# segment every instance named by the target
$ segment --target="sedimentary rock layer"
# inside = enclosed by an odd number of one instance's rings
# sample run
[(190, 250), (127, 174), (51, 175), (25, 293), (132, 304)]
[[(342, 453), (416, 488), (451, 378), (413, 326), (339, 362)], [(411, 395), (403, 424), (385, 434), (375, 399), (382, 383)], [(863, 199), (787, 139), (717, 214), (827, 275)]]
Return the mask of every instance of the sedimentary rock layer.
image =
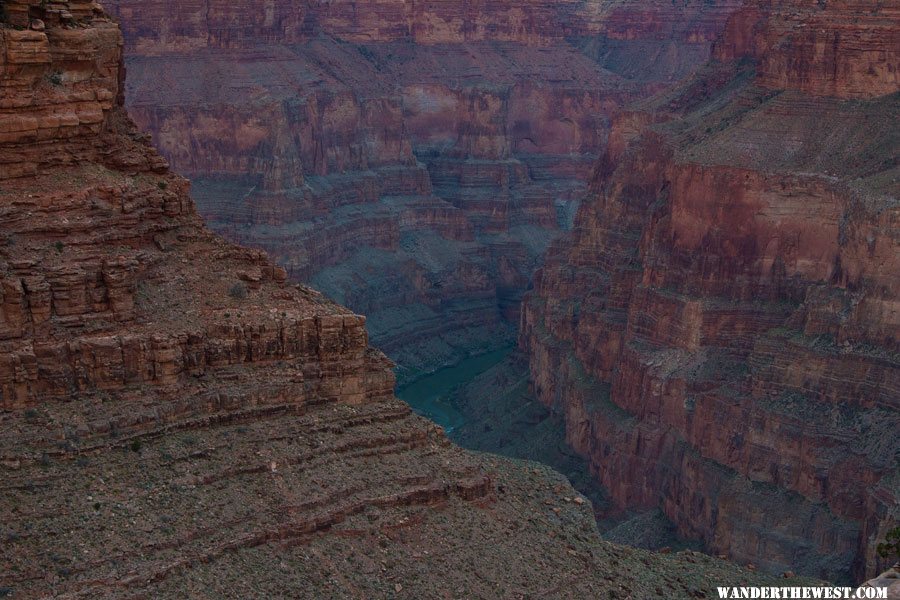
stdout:
[(871, 2), (848, 0), (833, 1), (826, 3), (810, 0), (755, 0), (749, 2), (730, 20), (728, 33), (714, 51), (715, 57), (725, 59), (752, 57), (758, 61), (758, 82), (767, 88), (799, 90), (812, 94), (844, 98), (869, 98), (895, 93), (900, 83), (900, 7), (894, 2), (886, 2), (873, 6)]
[(720, 561), (688, 554), (651, 560), (646, 554), (597, 542), (588, 505), (564, 501), (576, 494), (561, 477), (531, 465), (469, 454), (451, 446), (439, 428), (417, 417), (391, 394), (394, 381), (387, 358), (368, 347), (364, 320), (306, 287), (286, 284), (287, 273), (259, 251), (234, 246), (204, 229), (189, 197), (187, 181), (173, 174), (125, 115), (121, 100), (121, 38), (117, 27), (89, 3), (38, 2), (5, 2), (10, 26), (0, 22), (0, 114), (4, 128), (0, 151), (0, 515), (0, 595), (18, 598), (361, 597), (509, 596), (550, 594), (577, 597), (617, 594), (700, 593), (723, 581), (768, 581)]
[(206, 48), (242, 48), (258, 46), (262, 42), (298, 43), (322, 33), (353, 43), (406, 42), (430, 45), (491, 41), (543, 46), (556, 44), (568, 38), (603, 35), (615, 40), (656, 40), (690, 42), (711, 42), (716, 39), (719, 27), (730, 11), (739, 6), (739, 1), (709, 3), (690, 0), (677, 7), (665, 2), (644, 2), (637, 0), (616, 0), (612, 2), (565, 0), (550, 3), (540, 0), (484, 2), (462, 2), (458, 1), (413, 3), (400, 0), (361, 2), (355, 0), (294, 2), (290, 0), (274, 0), (261, 7), (247, 2), (228, 2), (221, 0), (181, 2), (177, 5), (156, 1), (142, 5), (130, 0), (113, 0), (108, 3), (111, 11), (122, 18), (129, 49), (141, 54), (161, 54)]
[[(900, 380), (900, 250), (897, 172), (896, 2), (866, 8), (850, 3), (751, 3), (734, 17), (717, 49), (721, 59), (692, 80), (622, 116), (614, 123), (609, 149), (596, 172), (591, 199), (581, 207), (572, 240), (555, 245), (523, 310), (521, 344), (529, 352), (534, 388), (542, 400), (565, 411), (568, 441), (583, 454), (620, 508), (661, 507), (683, 534), (704, 540), (709, 550), (776, 570), (790, 563), (815, 576), (858, 581), (885, 568), (873, 547), (898, 520)], [(824, 51), (815, 40), (838, 40), (837, 49)]]
[(122, 24), (130, 55), (129, 111), (178, 171), (193, 177), (200, 211), (214, 230), (234, 241), (265, 249), (298, 281), (312, 282), (330, 296), (368, 315), (374, 341), (405, 367), (402, 378), (439, 365), (475, 349), (509, 341), (523, 291), (551, 239), (569, 227), (593, 165), (605, 146), (611, 116), (628, 100), (671, 83), (703, 62), (737, 1), (691, 2), (677, 8), (666, 2), (333, 2), (207, 3), (117, 0), (109, 4)]

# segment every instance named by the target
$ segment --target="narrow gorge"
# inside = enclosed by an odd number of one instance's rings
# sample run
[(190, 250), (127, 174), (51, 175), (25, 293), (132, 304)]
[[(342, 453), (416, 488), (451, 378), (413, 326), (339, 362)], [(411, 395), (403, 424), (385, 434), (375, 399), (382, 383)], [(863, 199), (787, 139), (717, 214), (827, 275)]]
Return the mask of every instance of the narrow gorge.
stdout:
[[(499, 380), (531, 383), (517, 408), (534, 411), (533, 425), (555, 417), (568, 444), (583, 459), (600, 520), (669, 521), (682, 539), (696, 540), (709, 551), (776, 572), (791, 569), (846, 582), (888, 566), (871, 550), (898, 518), (898, 246), (896, 197), (898, 54), (898, 3), (792, 2), (531, 2), (515, 4), (367, 2), (234, 4), (117, 1), (110, 4), (124, 27), (131, 80), (129, 110), (179, 171), (194, 178), (198, 206), (213, 229), (238, 242), (264, 249), (295, 278), (367, 315), (373, 342), (396, 360), (401, 384), (474, 355), (501, 353), (517, 337), (523, 358)], [(484, 407), (508, 389), (472, 402), (471, 369), (450, 368), (400, 394), (415, 404), (441, 399), (428, 410), (470, 445), (515, 453), (516, 438), (525, 438), (532, 459), (549, 455), (526, 440), (537, 432), (500, 423), (481, 423)]]

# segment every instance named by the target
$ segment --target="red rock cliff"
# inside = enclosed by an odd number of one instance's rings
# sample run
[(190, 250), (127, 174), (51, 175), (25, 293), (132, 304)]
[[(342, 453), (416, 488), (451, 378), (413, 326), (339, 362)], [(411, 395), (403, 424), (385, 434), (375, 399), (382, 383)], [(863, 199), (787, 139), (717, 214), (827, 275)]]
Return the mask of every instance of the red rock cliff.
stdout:
[(885, 568), (873, 546), (897, 520), (900, 483), (897, 458), (900, 423), (900, 215), (894, 170), (898, 112), (896, 68), (897, 4), (751, 2), (731, 19), (716, 52), (721, 60), (687, 83), (616, 120), (608, 153), (596, 170), (590, 199), (581, 207), (572, 239), (555, 244), (523, 308), (521, 343), (529, 354), (534, 388), (542, 400), (565, 411), (568, 441), (591, 462), (593, 470), (620, 508), (661, 507), (683, 533), (703, 540), (710, 551), (775, 570), (791, 564), (817, 576), (858, 581)]
[(122, 109), (121, 34), (97, 7), (85, 2), (35, 2), (4, 2), (6, 22), (0, 22), (0, 475), (0, 596), (118, 598), (129, 596), (180, 598), (190, 596), (431, 597), (448, 588), (468, 597), (488, 589), (503, 595), (541, 593), (549, 584), (586, 597), (662, 586), (680, 594), (749, 575), (722, 563), (674, 556), (657, 570), (639, 569), (648, 556), (596, 542), (590, 511), (572, 502), (560, 508), (559, 496), (575, 494), (563, 479), (544, 470), (464, 453), (392, 395), (390, 362), (368, 346), (364, 318), (334, 304), (307, 287), (286, 285), (286, 273), (261, 253), (228, 243), (204, 229), (189, 197), (187, 181), (171, 173)]
[(756, 0), (749, 3), (730, 19), (727, 35), (714, 51), (716, 58), (727, 59), (749, 56), (758, 61), (758, 82), (767, 88), (800, 90), (815, 95), (824, 95), (843, 98), (869, 98), (894, 93), (900, 86), (900, 29), (896, 26), (900, 18), (900, 6), (893, 2), (884, 2), (875, 6), (870, 2), (849, 0), (822, 2), (815, 0), (792, 1)]
[(710, 46), (738, 1), (692, 1), (676, 8), (669, 2), (321, 2), (194, 2), (117, 0), (107, 3), (122, 24), (129, 53), (129, 111), (178, 171), (193, 177), (200, 211), (214, 229), (234, 240), (267, 250), (297, 280), (310, 281), (335, 298), (368, 315), (374, 341), (411, 370), (434, 367), (476, 348), (509, 339), (522, 294), (549, 241), (569, 225), (594, 163), (605, 147), (610, 118), (624, 102), (675, 81), (707, 59)]
[[(187, 182), (169, 174), (167, 166), (125, 116), (119, 104), (122, 39), (117, 26), (104, 17), (79, 16), (79, 12), (35, 9), (37, 16), (29, 30), (3, 28), (3, 133), (0, 162), (4, 198), (4, 281), (0, 333), (7, 347), (0, 368), (4, 408), (23, 408), (85, 388), (121, 389), (133, 384), (172, 384), (181, 376), (238, 363), (277, 360), (290, 356), (306, 356), (316, 363), (326, 354), (335, 362), (350, 360), (364, 376), (348, 387), (339, 375), (324, 387), (343, 390), (358, 399), (390, 396), (392, 384), (386, 361), (368, 353), (363, 319), (323, 302), (303, 302), (283, 285), (287, 274), (259, 253), (228, 246), (205, 231), (187, 195)], [(229, 283), (266, 291), (264, 296), (283, 297), (284, 315), (267, 317), (255, 328), (258, 339), (245, 347), (251, 335), (238, 310), (229, 324), (221, 320), (228, 306), (200, 305), (187, 309), (193, 291), (178, 289), (190, 280), (226, 299)], [(187, 260), (207, 254), (223, 270), (209, 272), (204, 260)]]

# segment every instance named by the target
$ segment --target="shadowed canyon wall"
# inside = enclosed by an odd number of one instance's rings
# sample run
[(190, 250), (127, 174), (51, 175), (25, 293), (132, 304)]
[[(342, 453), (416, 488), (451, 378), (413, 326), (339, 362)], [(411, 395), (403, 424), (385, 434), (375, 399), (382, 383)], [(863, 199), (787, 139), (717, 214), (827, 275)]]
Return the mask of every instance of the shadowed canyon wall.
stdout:
[(689, 2), (677, 7), (668, 2), (362, 2), (276, 1), (261, 3), (115, 0), (106, 4), (123, 25), (128, 53), (130, 113), (178, 171), (195, 179), (194, 196), (209, 225), (230, 239), (265, 249), (296, 280), (311, 282), (332, 297), (367, 315), (374, 342), (402, 364), (401, 379), (513, 338), (521, 296), (552, 239), (569, 227), (594, 165), (606, 146), (610, 120), (624, 104), (673, 83), (707, 60), (710, 47), (739, 1)]
[(900, 213), (897, 156), (900, 115), (900, 3), (790, 2), (755, 0), (731, 16), (709, 66), (677, 88), (633, 107), (615, 119), (607, 152), (594, 173), (589, 197), (578, 212), (572, 237), (555, 243), (524, 304), (520, 343), (529, 356), (534, 389), (544, 403), (564, 412), (569, 442), (587, 459), (619, 508), (660, 507), (685, 535), (704, 540), (709, 550), (775, 570), (791, 564), (803, 572), (836, 580), (858, 580), (888, 566), (873, 550), (900, 515)]
[(727, 581), (771, 585), (775, 581), (708, 557), (683, 554), (651, 559), (647, 553), (599, 542), (590, 509), (562, 477), (536, 465), (466, 453), (448, 443), (442, 431), (394, 398), (391, 362), (368, 345), (364, 319), (304, 286), (286, 284), (287, 273), (259, 251), (233, 245), (205, 229), (189, 196), (189, 183), (173, 173), (124, 113), (121, 31), (94, 3), (6, 0), (0, 28), (0, 506), (0, 596), (17, 598), (438, 597), (448, 590), (462, 597), (547, 595), (562, 589), (576, 597), (702, 593)]

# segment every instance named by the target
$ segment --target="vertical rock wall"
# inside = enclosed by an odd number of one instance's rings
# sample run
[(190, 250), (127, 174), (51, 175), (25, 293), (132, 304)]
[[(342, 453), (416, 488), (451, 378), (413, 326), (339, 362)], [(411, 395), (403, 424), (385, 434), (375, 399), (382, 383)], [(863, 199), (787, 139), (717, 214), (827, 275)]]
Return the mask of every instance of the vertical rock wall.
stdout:
[(793, 563), (809, 574), (847, 581), (875, 575), (886, 566), (872, 549), (898, 519), (898, 431), (900, 231), (893, 149), (897, 140), (896, 2), (874, 8), (850, 3), (749, 3), (731, 19), (715, 53), (720, 60), (689, 82), (615, 121), (608, 153), (598, 166), (590, 197), (578, 214), (573, 240), (555, 244), (523, 310), (521, 343), (529, 354), (534, 388), (544, 402), (565, 412), (569, 442), (585, 456), (620, 508), (661, 507), (683, 533), (703, 540), (711, 551), (776, 570)]

